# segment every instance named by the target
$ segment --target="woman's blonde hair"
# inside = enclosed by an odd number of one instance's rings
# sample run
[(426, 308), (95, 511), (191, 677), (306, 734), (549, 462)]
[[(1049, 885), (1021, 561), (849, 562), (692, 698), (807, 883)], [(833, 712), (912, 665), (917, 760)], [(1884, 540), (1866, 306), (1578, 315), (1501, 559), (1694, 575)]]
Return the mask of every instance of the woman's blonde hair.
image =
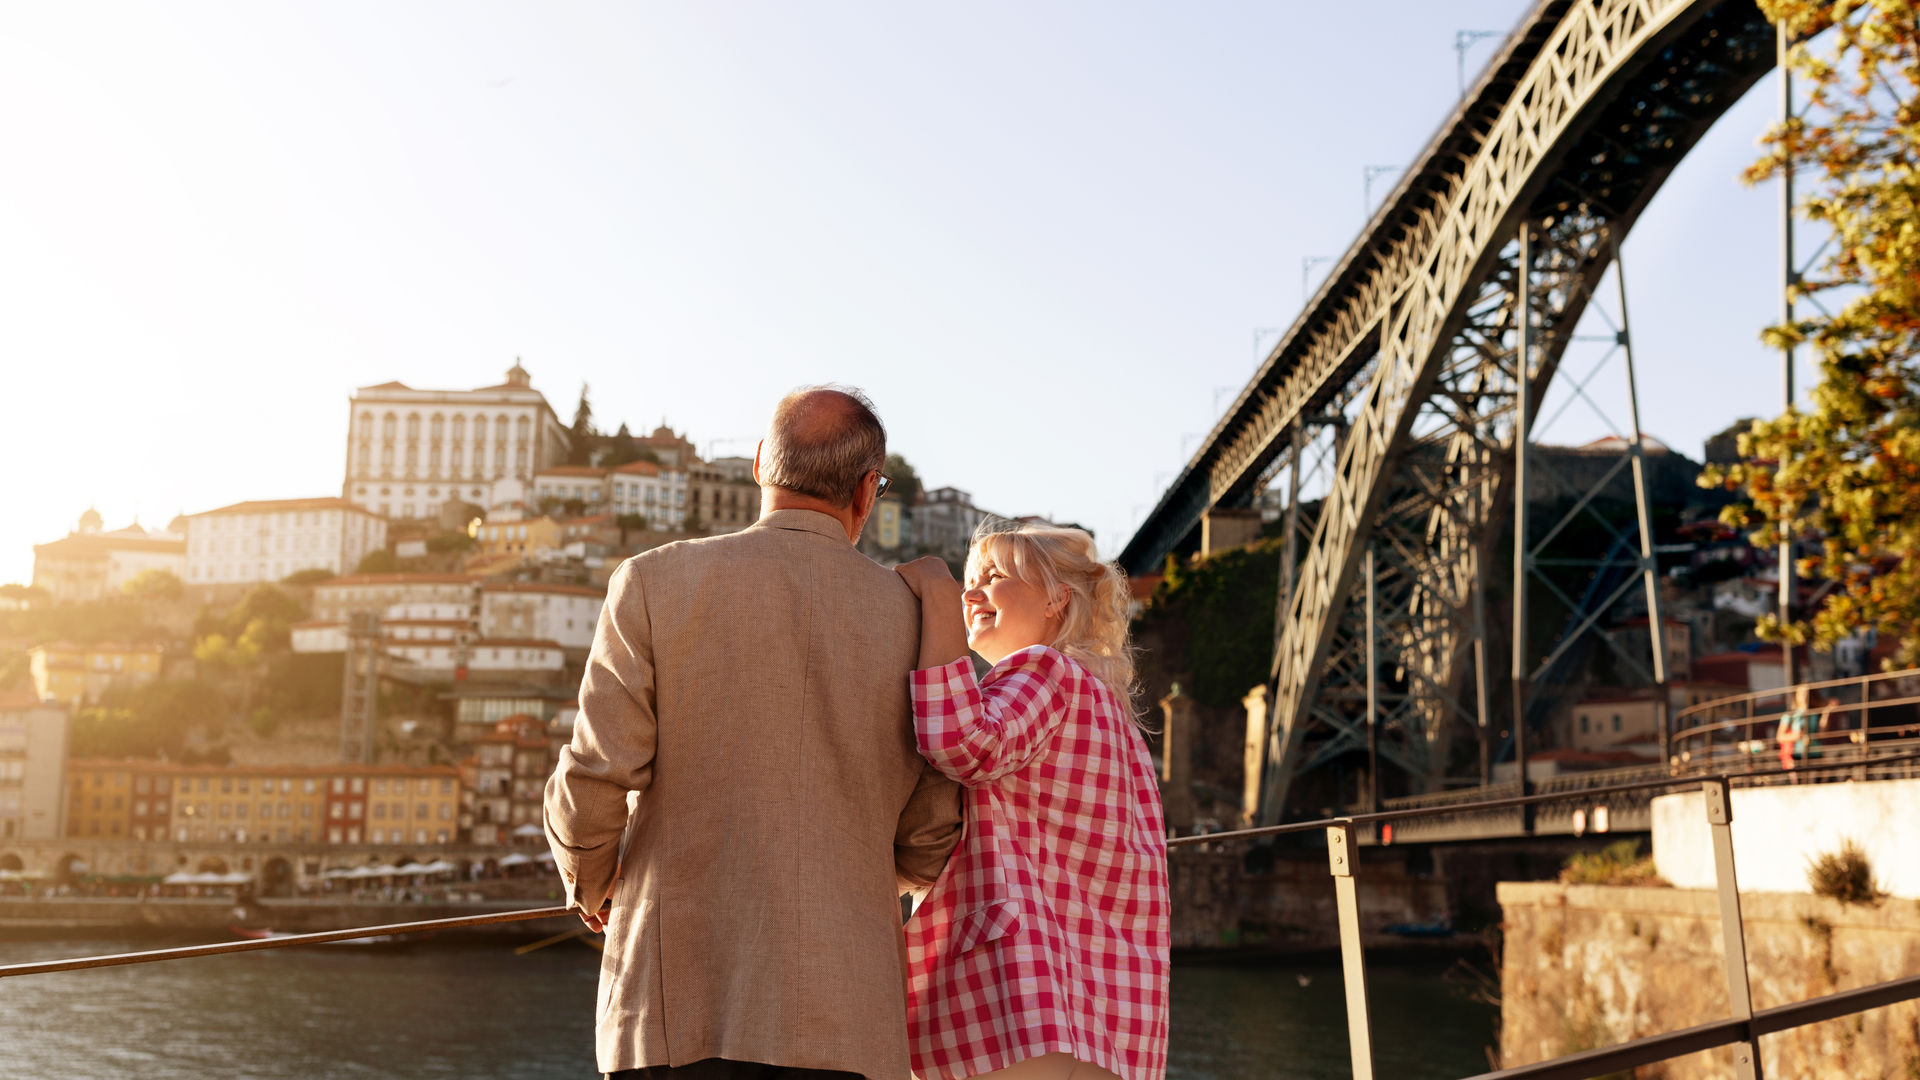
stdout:
[(1045, 643), (1077, 662), (1109, 689), (1130, 718), (1141, 723), (1133, 708), (1134, 654), (1130, 639), (1130, 594), (1126, 575), (1117, 566), (1100, 560), (1092, 536), (1082, 529), (990, 518), (976, 530), (967, 560), (966, 577), (972, 583), (982, 561), (990, 561), (997, 569), (1051, 595), (1064, 586), (1067, 598), (1061, 628), (1054, 641)]

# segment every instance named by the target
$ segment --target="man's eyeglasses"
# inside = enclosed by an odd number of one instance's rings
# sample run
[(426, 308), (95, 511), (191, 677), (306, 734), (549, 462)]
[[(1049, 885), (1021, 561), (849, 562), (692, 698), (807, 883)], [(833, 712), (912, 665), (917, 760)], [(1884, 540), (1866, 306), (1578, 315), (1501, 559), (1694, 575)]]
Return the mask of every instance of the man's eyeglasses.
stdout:
[(878, 480), (875, 495), (876, 499), (884, 496), (890, 488), (891, 480), (885, 475), (876, 473)]

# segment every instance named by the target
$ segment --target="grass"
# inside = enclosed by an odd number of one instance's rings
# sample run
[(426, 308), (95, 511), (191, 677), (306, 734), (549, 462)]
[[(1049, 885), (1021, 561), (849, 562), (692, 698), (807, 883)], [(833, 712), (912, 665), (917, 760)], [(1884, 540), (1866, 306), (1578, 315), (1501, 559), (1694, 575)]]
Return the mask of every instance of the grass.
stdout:
[(1874, 878), (1870, 859), (1852, 838), (1844, 839), (1838, 851), (1823, 853), (1809, 860), (1807, 880), (1814, 895), (1835, 899), (1844, 904), (1877, 904), (1885, 895)]
[(1639, 841), (1628, 839), (1611, 843), (1597, 853), (1578, 853), (1568, 858), (1563, 865), (1559, 880), (1564, 883), (1631, 886), (1666, 884), (1655, 871), (1652, 857), (1639, 855)]

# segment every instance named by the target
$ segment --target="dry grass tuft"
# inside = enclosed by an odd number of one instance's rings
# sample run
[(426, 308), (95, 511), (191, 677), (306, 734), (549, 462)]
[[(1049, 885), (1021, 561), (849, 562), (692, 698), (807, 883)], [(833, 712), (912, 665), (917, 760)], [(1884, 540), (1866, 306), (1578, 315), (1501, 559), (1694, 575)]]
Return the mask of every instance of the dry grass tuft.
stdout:
[(1572, 855), (1563, 865), (1559, 880), (1570, 884), (1633, 885), (1666, 885), (1655, 870), (1652, 857), (1639, 855), (1639, 841), (1628, 839), (1612, 843), (1597, 853), (1583, 853)]
[(1845, 904), (1876, 904), (1885, 896), (1874, 878), (1870, 861), (1864, 852), (1852, 838), (1844, 839), (1839, 851), (1823, 853), (1809, 861), (1807, 876), (1810, 888), (1815, 895), (1833, 898)]

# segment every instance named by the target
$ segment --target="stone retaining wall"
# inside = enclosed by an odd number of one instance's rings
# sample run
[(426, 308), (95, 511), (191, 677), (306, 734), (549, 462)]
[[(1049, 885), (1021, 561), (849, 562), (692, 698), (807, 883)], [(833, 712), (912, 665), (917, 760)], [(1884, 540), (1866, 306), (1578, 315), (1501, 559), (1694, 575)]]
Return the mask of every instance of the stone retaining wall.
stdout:
[[(1503, 882), (1498, 893), (1504, 916), (1502, 1065), (1510, 1067), (1725, 1018), (1728, 1008), (1717, 898), (1712, 891)], [(1874, 906), (1847, 905), (1808, 894), (1756, 893), (1742, 896), (1746, 946), (1756, 1008), (1762, 1009), (1920, 973), (1920, 903), (1892, 898)], [(1920, 1077), (1920, 1007), (1905, 1003), (1762, 1038), (1762, 1060), (1768, 1080)], [(1731, 1049), (1723, 1048), (1638, 1069), (1638, 1078), (1719, 1078), (1731, 1075)]]

